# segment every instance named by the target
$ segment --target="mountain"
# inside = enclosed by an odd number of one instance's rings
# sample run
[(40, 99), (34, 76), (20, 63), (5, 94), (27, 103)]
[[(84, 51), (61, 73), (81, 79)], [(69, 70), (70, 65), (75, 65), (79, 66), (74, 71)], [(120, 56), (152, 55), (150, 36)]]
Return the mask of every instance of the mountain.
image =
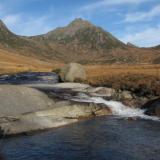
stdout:
[(101, 50), (110, 49), (118, 47), (122, 47), (122, 49), (125, 45), (109, 33), (100, 28), (93, 25), (87, 21), (85, 21), (81, 19), (76, 19), (67, 26), (62, 28), (58, 28), (55, 30), (50, 32), (43, 36), (39, 36), (45, 41), (50, 42), (54, 42), (62, 44), (67, 45), (69, 44), (78, 46), (79, 45), (84, 47), (87, 49)]
[(100, 27), (98, 27), (87, 21), (79, 18), (73, 21), (68, 25), (64, 27), (58, 28), (47, 33), (42, 35), (34, 36), (29, 37), (16, 35), (9, 30), (1, 20), (0, 23), (0, 47), (4, 48), (8, 50), (14, 50), (17, 54), (28, 56), (47, 61), (54, 62), (73, 62), (71, 61), (82, 63), (84, 64), (89, 63), (147, 63), (151, 63), (160, 55), (159, 51), (151, 48), (146, 49), (134, 47), (123, 43), (111, 34)]
[(127, 46), (133, 47), (136, 48), (134, 47), (139, 48), (137, 46), (130, 42), (129, 43), (128, 41)]
[(39, 46), (39, 44), (33, 41), (27, 37), (23, 36), (15, 35), (17, 34), (12, 33), (2, 21), (0, 21), (0, 48), (9, 50), (10, 51), (17, 51), (18, 54), (28, 56), (37, 57), (37, 56), (42, 59), (44, 58), (46, 54), (43, 53), (47, 53), (47, 49), (46, 51), (42, 46)]
[(153, 48), (157, 49), (160, 49), (160, 45), (158, 45)]

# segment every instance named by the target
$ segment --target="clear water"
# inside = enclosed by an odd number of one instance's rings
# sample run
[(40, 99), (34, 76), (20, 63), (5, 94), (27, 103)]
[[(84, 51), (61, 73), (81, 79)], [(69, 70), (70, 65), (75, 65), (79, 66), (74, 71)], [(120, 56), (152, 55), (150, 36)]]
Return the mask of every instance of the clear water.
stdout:
[(59, 78), (57, 74), (52, 72), (23, 72), (25, 73), (20, 73), (13, 75), (0, 75), (0, 84), (39, 84), (37, 83), (46, 84), (53, 84), (59, 82)]
[(1, 150), (5, 160), (160, 160), (160, 122), (157, 121), (145, 120), (130, 121), (122, 119), (118, 119), (114, 117), (103, 117), (80, 122), (50, 131), (28, 136), (21, 136), (12, 138), (4, 139)]

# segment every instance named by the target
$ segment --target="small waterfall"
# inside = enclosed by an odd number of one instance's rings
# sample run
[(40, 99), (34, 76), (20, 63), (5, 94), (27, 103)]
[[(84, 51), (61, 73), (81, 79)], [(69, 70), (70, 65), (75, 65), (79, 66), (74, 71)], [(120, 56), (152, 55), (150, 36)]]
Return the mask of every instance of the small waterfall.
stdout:
[(121, 102), (109, 100), (106, 100), (100, 97), (89, 97), (88, 95), (84, 94), (78, 94), (80, 95), (72, 99), (73, 101), (90, 102), (97, 104), (104, 104), (111, 109), (111, 110), (113, 114), (114, 115), (122, 117), (137, 117), (145, 119), (157, 120), (155, 121), (159, 120), (159, 118), (154, 116), (148, 116), (144, 114), (144, 110), (137, 108), (133, 108), (123, 105)]

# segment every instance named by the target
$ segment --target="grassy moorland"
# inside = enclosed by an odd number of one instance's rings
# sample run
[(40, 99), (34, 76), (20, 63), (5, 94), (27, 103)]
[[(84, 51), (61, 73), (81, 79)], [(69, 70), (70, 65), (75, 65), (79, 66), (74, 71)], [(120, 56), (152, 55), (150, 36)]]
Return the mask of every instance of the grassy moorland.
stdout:
[[(122, 89), (129, 90), (146, 95), (160, 95), (160, 64), (154, 65), (145, 64), (137, 65), (118, 64), (110, 65), (105, 64), (107, 65), (87, 65), (85, 66), (87, 73), (87, 83), (88, 83), (95, 86), (103, 86), (112, 87), (116, 89)], [(49, 63), (39, 60), (16, 54), (11, 53), (5, 50), (0, 49), (0, 74), (4, 74), (8, 73), (10, 74), (19, 72), (34, 71), (52, 71), (60, 68), (64, 65), (63, 64), (57, 63)]]
[[(20, 72), (31, 71), (51, 71), (52, 69), (57, 67), (57, 65), (56, 63), (52, 64), (39, 60), (35, 59), (37, 58), (32, 58), (20, 55), (13, 52), (10, 52), (6, 50), (0, 49), (0, 74), (8, 74)], [(58, 66), (60, 66), (59, 63)]]
[(144, 95), (160, 95), (160, 65), (150, 65), (144, 64), (142, 65), (98, 65), (86, 66), (87, 73), (88, 77), (87, 81), (89, 82), (87, 83), (97, 86), (105, 86), (112, 87), (116, 89), (123, 89), (130, 90), (137, 93)]

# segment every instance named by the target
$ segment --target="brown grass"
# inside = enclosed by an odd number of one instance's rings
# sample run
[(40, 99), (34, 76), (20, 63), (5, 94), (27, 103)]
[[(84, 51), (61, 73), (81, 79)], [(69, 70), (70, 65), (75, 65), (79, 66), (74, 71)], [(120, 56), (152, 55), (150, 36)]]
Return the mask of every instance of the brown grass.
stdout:
[(160, 95), (160, 65), (150, 65), (144, 64), (142, 65), (104, 65), (86, 66), (86, 68), (88, 77), (87, 80), (89, 84), (96, 86), (103, 86), (112, 87), (116, 89), (124, 89), (131, 90), (135, 92), (145, 94), (149, 94)]
[(8, 51), (1, 49), (0, 50), (0, 74), (13, 73), (28, 71), (50, 71), (54, 68), (60, 67), (62, 65), (58, 63), (56, 63), (50, 64), (52, 63), (42, 61), (35, 58), (32, 58), (16, 54), (17, 53), (12, 53)]

